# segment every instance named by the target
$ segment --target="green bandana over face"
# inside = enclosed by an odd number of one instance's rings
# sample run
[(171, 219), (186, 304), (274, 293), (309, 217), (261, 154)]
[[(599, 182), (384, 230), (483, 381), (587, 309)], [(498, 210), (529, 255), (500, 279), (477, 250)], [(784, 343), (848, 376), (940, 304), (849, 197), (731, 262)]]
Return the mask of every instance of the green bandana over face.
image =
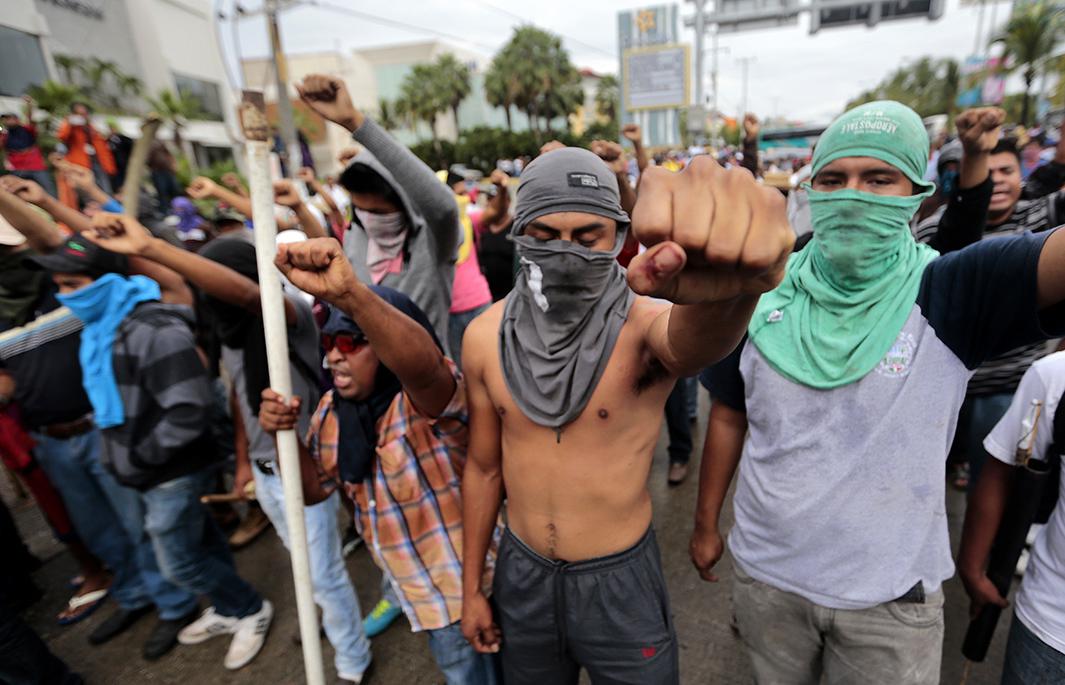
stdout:
[(897, 102), (874, 102), (851, 110), (835, 121), (819, 140), (813, 162), (814, 177), (830, 162), (846, 157), (872, 157), (897, 167), (914, 185), (917, 194), (906, 196), (879, 195), (851, 189), (823, 192), (808, 190), (815, 237), (806, 248), (790, 257), (785, 278), (777, 288), (762, 297), (749, 325), (750, 339), (776, 371), (797, 383), (825, 390), (855, 382), (870, 372), (891, 348), (913, 308), (924, 269), (938, 254), (929, 247), (915, 243), (908, 225), (923, 200), (935, 189), (923, 180), (929, 146), (927, 134), (918, 115)]

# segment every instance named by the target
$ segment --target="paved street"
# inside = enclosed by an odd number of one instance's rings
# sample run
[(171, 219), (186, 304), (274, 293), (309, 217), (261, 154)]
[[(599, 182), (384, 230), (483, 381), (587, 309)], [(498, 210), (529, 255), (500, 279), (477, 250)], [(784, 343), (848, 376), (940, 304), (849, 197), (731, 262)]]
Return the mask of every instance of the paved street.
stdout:
[[(53, 539), (34, 507), (14, 504), (13, 511), (31, 549), (48, 561), (35, 577), (47, 596), (26, 614), (27, 619), (55, 651), (83, 675), (89, 683), (142, 683), (184, 685), (195, 683), (235, 683), (259, 685), (302, 682), (303, 669), (300, 649), (295, 643), (297, 620), (288, 557), (272, 531), (235, 556), (241, 573), (275, 603), (277, 613), (270, 637), (260, 657), (236, 674), (225, 671), (221, 663), (229, 640), (220, 639), (195, 647), (179, 647), (158, 662), (148, 664), (140, 655), (140, 648), (151, 627), (152, 618), (145, 619), (130, 632), (101, 647), (89, 647), (86, 636), (114, 606), (106, 605), (84, 622), (64, 629), (56, 625), (54, 617), (70, 594), (65, 582), (77, 572), (73, 560)], [(745, 655), (729, 627), (732, 572), (727, 556), (720, 566), (722, 581), (715, 585), (702, 582), (690, 564), (686, 550), (697, 486), (696, 475), (676, 490), (666, 487), (666, 444), (664, 430), (652, 473), (651, 491), (654, 499), (656, 529), (662, 552), (681, 648), (682, 679), (684, 683), (750, 683), (751, 678)], [(403, 619), (374, 641), (375, 672), (372, 682), (382, 685), (417, 685), (443, 682), (430, 657), (425, 637), (410, 633)], [(956, 578), (946, 585), (946, 635), (942, 683), (961, 683), (962, 665), (960, 646), (967, 619), (967, 601)], [(364, 610), (377, 601), (379, 575), (365, 548), (350, 556), (348, 565)], [(975, 666), (968, 682), (974, 685), (998, 683), (1007, 625), (1002, 621), (986, 664)], [(963, 496), (950, 490), (948, 500), (952, 537), (956, 550), (963, 512)], [(695, 442), (701, 447), (707, 406), (704, 391), (700, 390), (702, 410)], [(327, 682), (333, 682), (332, 654), (327, 642), (323, 642), (327, 667)], [(10, 491), (4, 483), (4, 498), (11, 503)]]

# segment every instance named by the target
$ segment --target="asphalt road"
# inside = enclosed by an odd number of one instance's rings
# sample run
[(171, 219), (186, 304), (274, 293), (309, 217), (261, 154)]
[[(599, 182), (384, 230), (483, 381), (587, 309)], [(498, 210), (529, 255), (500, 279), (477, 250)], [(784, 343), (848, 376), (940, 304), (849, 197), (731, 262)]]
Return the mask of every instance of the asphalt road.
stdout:
[[(86, 636), (115, 606), (108, 603), (82, 623), (63, 628), (53, 620), (71, 593), (65, 583), (77, 570), (73, 559), (52, 537), (33, 504), (13, 502), (7, 482), (0, 488), (32, 550), (47, 561), (34, 578), (47, 595), (24, 616), (52, 648), (90, 683), (141, 683), (179, 685), (218, 683), (261, 685), (303, 682), (302, 652), (293, 639), (298, 632), (289, 558), (272, 529), (235, 556), (240, 572), (273, 602), (277, 610), (270, 636), (261, 654), (241, 671), (227, 672), (221, 664), (229, 641), (222, 638), (197, 646), (179, 646), (156, 663), (145, 662), (139, 652), (154, 620), (148, 616), (128, 632), (103, 646), (91, 647)], [(731, 561), (726, 557), (719, 566), (721, 581), (716, 584), (702, 582), (692, 567), (686, 550), (697, 489), (698, 447), (692, 461), (693, 476), (677, 489), (666, 486), (667, 454), (664, 428), (649, 484), (654, 501), (656, 530), (662, 553), (680, 645), (682, 683), (751, 683), (752, 679), (743, 649), (730, 628)], [(380, 685), (418, 685), (444, 682), (430, 655), (425, 637), (411, 632), (404, 618), (373, 641), (375, 672), (371, 682)], [(946, 584), (946, 632), (941, 683), (960, 684), (963, 665), (960, 648), (967, 620), (967, 600), (956, 577)], [(377, 601), (380, 575), (364, 547), (348, 557), (348, 567), (365, 613)], [(967, 682), (973, 685), (997, 683), (1000, 673), (1008, 618), (1002, 619), (986, 663), (974, 666)], [(948, 489), (948, 508), (952, 541), (956, 552), (964, 509), (964, 496)], [(707, 408), (706, 394), (700, 390), (701, 411), (695, 442), (701, 448)], [(327, 684), (335, 680), (330, 646), (323, 640)]]

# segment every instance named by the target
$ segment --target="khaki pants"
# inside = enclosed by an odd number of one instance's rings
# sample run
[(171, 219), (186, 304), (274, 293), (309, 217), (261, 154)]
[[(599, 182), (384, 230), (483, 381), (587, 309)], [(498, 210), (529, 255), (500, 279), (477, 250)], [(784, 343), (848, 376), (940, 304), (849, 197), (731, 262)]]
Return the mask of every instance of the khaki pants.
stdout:
[(733, 605), (739, 631), (748, 651), (757, 683), (761, 685), (816, 685), (822, 682), (832, 685), (859, 684), (923, 685), (939, 683), (943, 635), (943, 595), (941, 591), (928, 595), (924, 603), (892, 602), (861, 610), (829, 609), (751, 578), (737, 567), (733, 593)]

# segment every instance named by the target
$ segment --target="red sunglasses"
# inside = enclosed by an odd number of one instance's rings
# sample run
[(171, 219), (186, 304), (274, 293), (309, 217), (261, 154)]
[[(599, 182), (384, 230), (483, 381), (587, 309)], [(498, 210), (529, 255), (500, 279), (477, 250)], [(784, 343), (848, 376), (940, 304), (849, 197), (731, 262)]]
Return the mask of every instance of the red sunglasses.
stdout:
[(360, 347), (366, 344), (366, 340), (364, 336), (343, 332), (345, 333), (327, 334), (325, 333), (321, 334), (321, 343), (324, 350), (327, 353), (335, 347), (342, 353), (347, 354), (353, 353)]

